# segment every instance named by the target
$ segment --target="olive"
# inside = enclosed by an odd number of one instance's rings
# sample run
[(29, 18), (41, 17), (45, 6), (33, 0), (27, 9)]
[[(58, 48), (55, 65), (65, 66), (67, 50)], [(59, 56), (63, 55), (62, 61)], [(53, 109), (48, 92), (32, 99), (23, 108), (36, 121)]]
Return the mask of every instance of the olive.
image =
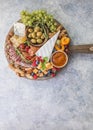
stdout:
[(28, 38), (31, 38), (32, 34), (30, 33), (28, 36)]
[(43, 36), (42, 34), (41, 39), (45, 39), (44, 34)]
[(36, 37), (36, 33), (34, 32), (31, 34), (32, 38), (35, 38)]
[(34, 29), (30, 28), (29, 27), (28, 32), (33, 32), (33, 30)]
[(40, 43), (38, 44), (42, 43), (42, 39), (37, 39), (37, 43)]
[(38, 26), (34, 28), (34, 32), (36, 32), (40, 31), (40, 27)]
[(33, 43), (36, 43), (36, 39), (31, 39), (32, 44)]
[(40, 37), (41, 37), (42, 33), (43, 32), (37, 32), (37, 36)]

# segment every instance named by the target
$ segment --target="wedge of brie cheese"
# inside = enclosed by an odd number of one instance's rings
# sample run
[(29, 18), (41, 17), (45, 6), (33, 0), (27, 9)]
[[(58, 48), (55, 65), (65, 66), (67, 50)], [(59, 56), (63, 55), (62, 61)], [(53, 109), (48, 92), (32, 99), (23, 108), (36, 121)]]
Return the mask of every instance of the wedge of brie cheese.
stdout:
[(50, 59), (54, 46), (60, 32), (59, 30), (55, 35), (44, 44), (36, 53), (37, 56), (42, 56), (44, 59), (44, 57), (48, 57), (48, 61)]
[(20, 36), (25, 36), (25, 25), (22, 23), (17, 22), (15, 23), (14, 24), (14, 34)]

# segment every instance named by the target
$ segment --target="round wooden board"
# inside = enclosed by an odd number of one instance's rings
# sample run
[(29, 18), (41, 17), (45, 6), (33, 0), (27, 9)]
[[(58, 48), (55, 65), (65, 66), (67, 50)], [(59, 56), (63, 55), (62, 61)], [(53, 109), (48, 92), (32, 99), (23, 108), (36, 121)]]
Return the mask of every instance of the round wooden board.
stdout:
[[(10, 33), (13, 33), (14, 29), (13, 31), (13, 26), (12, 26), (9, 31), (6, 37), (5, 44), (5, 49), (4, 47), (6, 58), (9, 64), (11, 64), (11, 60), (8, 58), (9, 52), (7, 52), (7, 50), (6, 46), (9, 45), (8, 40), (9, 40), (11, 36), (10, 37)], [(35, 80), (46, 80), (52, 78), (52, 76), (49, 76), (45, 77), (38, 78)], [(67, 32), (67, 31), (64, 33), (68, 36), (69, 36)], [(63, 27), (63, 24), (62, 26), (63, 30), (67, 30)], [(35, 79), (28, 78), (29, 79), (33, 80)], [(24, 76), (24, 78), (26, 78), (28, 77)], [(58, 21), (57, 22), (61, 25)]]

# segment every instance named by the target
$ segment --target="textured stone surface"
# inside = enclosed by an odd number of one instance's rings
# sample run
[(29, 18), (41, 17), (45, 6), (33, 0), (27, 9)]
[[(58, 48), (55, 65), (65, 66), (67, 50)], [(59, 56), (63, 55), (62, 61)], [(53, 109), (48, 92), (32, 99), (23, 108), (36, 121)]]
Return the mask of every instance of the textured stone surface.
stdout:
[(93, 43), (93, 0), (34, 0), (0, 0), (0, 130), (93, 130), (93, 55), (81, 54), (75, 54), (71, 55), (70, 60), (68, 66), (61, 71), (56, 78), (51, 79), (46, 81), (32, 81), (25, 79), (20, 78), (15, 75), (14, 72), (7, 67), (8, 65), (4, 53), (4, 41), (9, 29), (14, 22), (19, 19), (19, 12), (23, 9), (27, 9), (31, 11), (37, 9), (43, 8), (49, 10), (47, 11), (51, 13), (62, 23), (63, 23), (66, 28), (67, 29), (72, 40), (72, 44), (80, 44)]

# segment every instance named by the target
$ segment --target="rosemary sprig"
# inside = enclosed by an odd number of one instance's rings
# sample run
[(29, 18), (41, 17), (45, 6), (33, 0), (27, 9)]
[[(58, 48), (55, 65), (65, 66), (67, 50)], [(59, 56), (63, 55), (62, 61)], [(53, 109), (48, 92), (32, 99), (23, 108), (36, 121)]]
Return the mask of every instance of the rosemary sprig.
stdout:
[(31, 61), (26, 59), (25, 58), (22, 54), (18, 48), (15, 49), (17, 54), (21, 56), (19, 57), (23, 58), (21, 59), (27, 63), (31, 63)]

